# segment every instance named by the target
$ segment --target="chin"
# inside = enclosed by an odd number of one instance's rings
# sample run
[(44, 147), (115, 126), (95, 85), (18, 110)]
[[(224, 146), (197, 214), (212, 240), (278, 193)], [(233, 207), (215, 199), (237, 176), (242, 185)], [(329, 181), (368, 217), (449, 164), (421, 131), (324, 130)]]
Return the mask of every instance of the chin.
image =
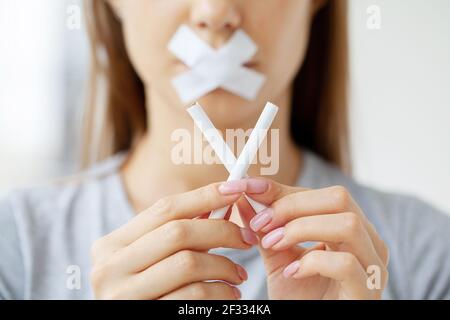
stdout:
[(257, 101), (249, 101), (226, 91), (221, 89), (217, 89), (197, 101), (201, 104), (216, 127), (220, 129), (233, 128), (239, 128), (239, 125), (246, 122), (253, 117), (257, 117), (264, 106), (259, 105)]

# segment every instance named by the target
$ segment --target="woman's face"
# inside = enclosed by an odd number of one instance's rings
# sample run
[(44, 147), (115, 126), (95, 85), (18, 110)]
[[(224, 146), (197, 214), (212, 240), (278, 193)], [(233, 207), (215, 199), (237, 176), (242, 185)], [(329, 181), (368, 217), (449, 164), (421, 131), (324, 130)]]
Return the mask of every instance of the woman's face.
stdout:
[(250, 102), (227, 91), (218, 89), (202, 97), (199, 101), (206, 109), (215, 124), (219, 127), (233, 127), (258, 115), (267, 100), (276, 102), (289, 93), (290, 86), (303, 60), (306, 51), (311, 19), (321, 0), (109, 0), (122, 22), (127, 49), (131, 60), (147, 89), (151, 102), (159, 102), (168, 107), (176, 106), (178, 110), (183, 111), (186, 105), (181, 102), (171, 82), (174, 77), (187, 71), (187, 67), (168, 50), (168, 43), (182, 23), (187, 25), (214, 48), (218, 48), (224, 44), (236, 30), (243, 29), (258, 46), (258, 52), (247, 66), (265, 75), (267, 79), (256, 100)]

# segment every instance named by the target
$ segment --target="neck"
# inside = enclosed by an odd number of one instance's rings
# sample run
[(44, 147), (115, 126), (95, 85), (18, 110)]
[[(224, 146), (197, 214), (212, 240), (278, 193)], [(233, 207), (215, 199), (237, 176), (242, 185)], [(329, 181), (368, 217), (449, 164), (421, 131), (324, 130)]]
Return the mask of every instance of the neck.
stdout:
[[(148, 103), (147, 110), (149, 111), (148, 130), (130, 154), (128, 159), (124, 165), (121, 172), (130, 201), (135, 210), (139, 212), (150, 206), (159, 199), (167, 195), (184, 192), (218, 181), (226, 181), (228, 173), (222, 164), (175, 164), (172, 158), (172, 149), (176, 144), (172, 139), (172, 133), (181, 128), (191, 137), (195, 137), (193, 121), (186, 112), (182, 112), (174, 106), (165, 105), (160, 97), (148, 93)], [(288, 92), (272, 102), (281, 107), (271, 129), (278, 129), (279, 137), (275, 142), (279, 148), (278, 169), (275, 174), (268, 177), (283, 184), (294, 185), (297, 179), (301, 164), (301, 152), (294, 144), (290, 135), (290, 94)], [(252, 118), (235, 125), (235, 128), (226, 129), (252, 129), (258, 119)], [(259, 176), (262, 168), (268, 168), (267, 163), (263, 165), (256, 163), (251, 166), (248, 172), (249, 176)], [(267, 139), (267, 150), (272, 150), (269, 154), (273, 157), (272, 141)], [(206, 147), (207, 143), (203, 142), (202, 146)], [(218, 128), (224, 131), (225, 128)], [(297, 168), (293, 173), (293, 168)]]

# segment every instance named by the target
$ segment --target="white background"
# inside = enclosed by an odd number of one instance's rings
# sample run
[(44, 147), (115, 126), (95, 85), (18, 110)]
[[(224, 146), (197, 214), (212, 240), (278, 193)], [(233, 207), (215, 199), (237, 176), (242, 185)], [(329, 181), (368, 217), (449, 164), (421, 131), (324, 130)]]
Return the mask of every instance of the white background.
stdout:
[[(450, 0), (390, 0), (380, 1), (350, 0), (351, 68), (352, 83), (351, 102), (351, 119), (354, 174), (359, 181), (390, 191), (413, 193), (429, 201), (450, 213), (450, 112)], [(66, 9), (69, 4), (76, 4), (80, 1), (58, 0), (0, 0), (0, 195), (15, 187), (34, 184), (73, 170), (77, 131), (82, 103), (87, 56), (83, 30), (71, 31), (66, 28)], [(368, 15), (365, 10), (371, 5), (377, 5), (381, 10), (381, 30), (369, 30), (366, 25)]]
[[(350, 33), (352, 40), (352, 109), (353, 151), (355, 175), (361, 181), (387, 190), (408, 192), (419, 196), (450, 212), (450, 0), (392, 0), (378, 1), (352, 0), (351, 5)], [(381, 30), (369, 30), (366, 26), (367, 15), (365, 10), (372, 4), (379, 5), (382, 15)]]

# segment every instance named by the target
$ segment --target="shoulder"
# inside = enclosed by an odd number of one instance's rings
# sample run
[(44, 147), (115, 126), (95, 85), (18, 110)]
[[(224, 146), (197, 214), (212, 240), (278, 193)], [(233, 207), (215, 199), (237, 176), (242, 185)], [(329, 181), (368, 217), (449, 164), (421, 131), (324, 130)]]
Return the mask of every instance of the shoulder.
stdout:
[(431, 222), (440, 221), (446, 224), (450, 221), (449, 217), (431, 205), (420, 199), (411, 195), (383, 191), (361, 184), (351, 177), (343, 173), (340, 169), (324, 160), (312, 153), (308, 152), (305, 157), (305, 171), (304, 176), (300, 179), (299, 184), (306, 187), (317, 188), (322, 188), (337, 185), (345, 187), (367, 215), (370, 220), (375, 224), (383, 225), (392, 228), (403, 228), (409, 223), (414, 224), (418, 222), (423, 223), (427, 221)]
[[(107, 196), (109, 190), (117, 187), (116, 182), (118, 167), (123, 159), (123, 155), (117, 155), (97, 164), (89, 169), (73, 176), (62, 178), (42, 185), (13, 190), (2, 200), (2, 207), (0, 207), (0, 215), (13, 215), (16, 224), (20, 227), (25, 226), (29, 228), (46, 225), (54, 223), (60, 219), (69, 218), (66, 216), (81, 210), (85, 206), (91, 206), (100, 205), (101, 198)], [(10, 211), (5, 214), (1, 211)]]
[[(66, 267), (73, 264), (89, 268), (87, 257), (92, 242), (123, 222), (117, 213), (124, 201), (117, 171), (122, 159), (116, 156), (98, 164), (85, 172), (44, 185), (12, 191), (0, 201), (0, 298), (15, 299), (24, 299), (32, 297), (69, 297), (69, 293), (54, 284), (56, 278), (64, 282)], [(76, 291), (71, 291), (70, 294), (83, 294)]]

